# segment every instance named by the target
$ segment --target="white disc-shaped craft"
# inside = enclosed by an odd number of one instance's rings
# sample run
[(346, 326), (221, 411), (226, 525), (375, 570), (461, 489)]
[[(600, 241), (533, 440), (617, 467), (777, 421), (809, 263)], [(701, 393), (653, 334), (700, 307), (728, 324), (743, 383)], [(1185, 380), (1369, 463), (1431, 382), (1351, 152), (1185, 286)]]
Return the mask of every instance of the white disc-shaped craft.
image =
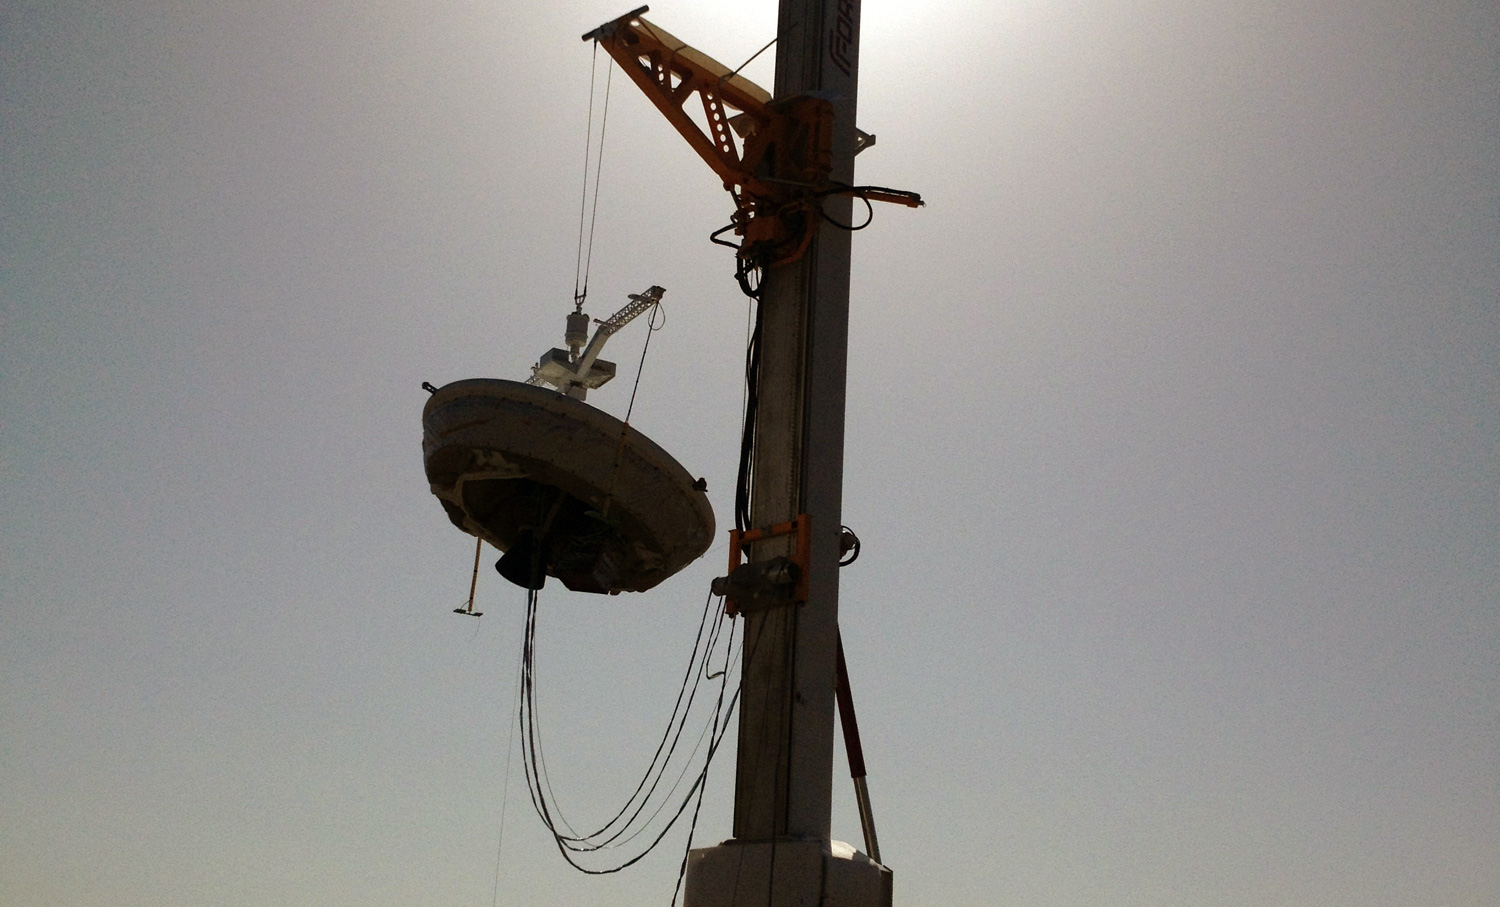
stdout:
[(424, 466), (432, 490), (456, 526), (508, 553), (499, 566), (503, 574), (520, 584), (539, 587), (545, 574), (559, 578), (571, 590), (604, 593), (648, 590), (701, 556), (712, 543), (715, 521), (703, 487), (669, 454), (633, 428), (588, 404), (549, 389), (501, 379), (467, 379), (449, 384), (431, 395), (422, 413)]

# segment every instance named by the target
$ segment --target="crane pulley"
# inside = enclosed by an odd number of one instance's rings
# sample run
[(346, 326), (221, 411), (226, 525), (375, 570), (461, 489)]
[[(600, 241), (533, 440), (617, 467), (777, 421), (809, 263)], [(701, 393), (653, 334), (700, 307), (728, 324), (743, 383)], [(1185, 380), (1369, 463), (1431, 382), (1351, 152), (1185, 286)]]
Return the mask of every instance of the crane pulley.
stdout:
[[(742, 238), (738, 254), (744, 267), (764, 267), (798, 260), (806, 249), (821, 216), (821, 200), (830, 195), (851, 195), (869, 201), (887, 201), (914, 207), (924, 204), (917, 193), (866, 186), (849, 186), (832, 181), (833, 106), (825, 99), (805, 94), (775, 101), (764, 89), (641, 17), (649, 8), (643, 6), (582, 36), (598, 42), (721, 179), (737, 205), (730, 226)], [(695, 94), (701, 105), (708, 129), (707, 133), (684, 107)], [(859, 132), (861, 149), (874, 143), (874, 137)]]

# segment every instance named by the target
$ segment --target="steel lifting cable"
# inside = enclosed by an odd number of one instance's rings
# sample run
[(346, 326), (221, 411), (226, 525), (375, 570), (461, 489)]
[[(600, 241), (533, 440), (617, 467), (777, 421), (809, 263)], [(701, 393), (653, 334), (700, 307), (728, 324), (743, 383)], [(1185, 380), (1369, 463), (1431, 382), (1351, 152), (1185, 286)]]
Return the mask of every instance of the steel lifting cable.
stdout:
[[(595, 40), (591, 72), (579, 224), (578, 247), (575, 262), (575, 284), (574, 295), (575, 311), (581, 311), (587, 295), (593, 242), (597, 217), (599, 184), (602, 171), (602, 163), (613, 66), (608, 66), (601, 119), (600, 141), (597, 157), (592, 154), (592, 119), (597, 69), (598, 42)], [(594, 164), (594, 187), (591, 211), (589, 203), (588, 171), (591, 158)], [(585, 221), (589, 224), (585, 243)]]

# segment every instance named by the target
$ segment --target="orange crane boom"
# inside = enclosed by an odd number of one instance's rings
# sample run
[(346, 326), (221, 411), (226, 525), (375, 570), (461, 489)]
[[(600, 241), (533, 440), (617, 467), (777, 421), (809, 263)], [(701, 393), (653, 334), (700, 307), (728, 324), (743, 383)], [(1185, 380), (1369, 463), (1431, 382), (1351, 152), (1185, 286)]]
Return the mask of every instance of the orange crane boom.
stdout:
[[(851, 194), (869, 201), (889, 201), (915, 207), (923, 204), (918, 194), (872, 187), (851, 187), (831, 181), (833, 106), (825, 99), (804, 95), (776, 101), (761, 87), (643, 18), (644, 6), (582, 36), (598, 42), (719, 177), (736, 202), (733, 231), (744, 238), (739, 255), (750, 266), (784, 264), (800, 257), (812, 237), (821, 199), (832, 194)], [(688, 112), (687, 106), (696, 94), (708, 131)]]

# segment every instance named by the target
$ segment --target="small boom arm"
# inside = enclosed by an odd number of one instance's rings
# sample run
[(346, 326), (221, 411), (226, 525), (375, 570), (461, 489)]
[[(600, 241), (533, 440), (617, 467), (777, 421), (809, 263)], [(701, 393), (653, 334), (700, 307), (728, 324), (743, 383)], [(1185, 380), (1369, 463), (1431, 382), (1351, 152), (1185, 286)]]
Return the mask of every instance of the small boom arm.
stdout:
[(597, 359), (606, 341), (632, 320), (659, 304), (665, 291), (661, 286), (653, 286), (641, 294), (630, 294), (630, 302), (606, 320), (596, 322), (599, 326), (581, 354), (575, 344), (581, 342), (581, 335), (576, 342), (571, 334), (574, 319), (578, 319), (580, 333), (587, 328), (587, 316), (580, 314), (570, 315), (568, 342), (572, 350), (553, 348), (543, 355), (525, 383), (533, 385), (550, 384), (569, 396), (584, 399), (587, 389), (597, 388), (614, 377), (616, 370), (615, 363)]
[(587, 375), (608, 339), (636, 317), (660, 303), (664, 290), (661, 286), (652, 286), (644, 294), (633, 294), (629, 296), (630, 302), (605, 321), (599, 322), (599, 326), (578, 361), (576, 370), (579, 375)]

